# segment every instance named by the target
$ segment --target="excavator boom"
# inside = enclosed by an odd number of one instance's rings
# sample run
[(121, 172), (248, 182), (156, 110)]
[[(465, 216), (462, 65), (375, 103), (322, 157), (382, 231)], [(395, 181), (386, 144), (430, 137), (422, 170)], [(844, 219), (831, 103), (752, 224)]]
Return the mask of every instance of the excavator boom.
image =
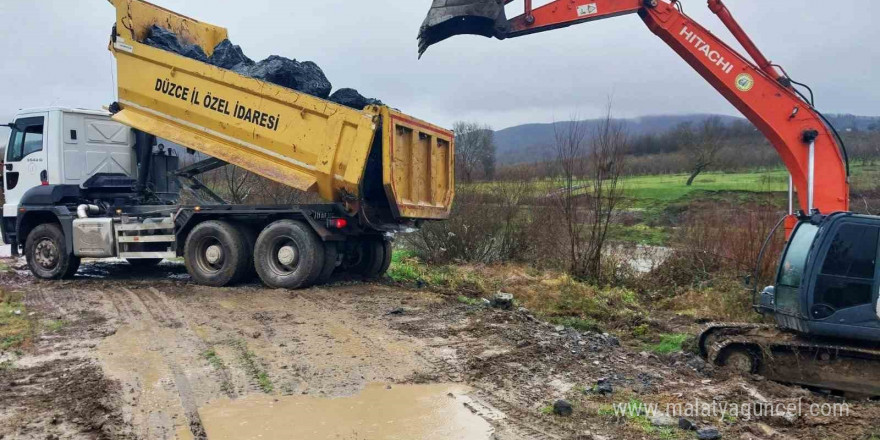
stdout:
[(751, 61), (683, 13), (677, 1), (655, 0), (556, 0), (533, 9), (531, 0), (525, 0), (525, 13), (504, 22), (504, 6), (514, 0), (435, 0), (431, 10), (420, 31), (420, 54), (433, 44), (455, 35), (472, 34), (506, 39), (556, 29), (586, 22), (634, 13), (638, 14), (651, 31), (667, 44), (705, 79), (764, 134), (776, 150), (789, 171), (802, 210), (809, 213), (816, 209), (826, 214), (849, 210), (849, 184), (845, 153), (834, 132), (821, 115), (793, 86), (791, 80), (781, 73), (763, 54), (738, 24), (721, 0), (709, 0), (709, 6), (751, 56)]

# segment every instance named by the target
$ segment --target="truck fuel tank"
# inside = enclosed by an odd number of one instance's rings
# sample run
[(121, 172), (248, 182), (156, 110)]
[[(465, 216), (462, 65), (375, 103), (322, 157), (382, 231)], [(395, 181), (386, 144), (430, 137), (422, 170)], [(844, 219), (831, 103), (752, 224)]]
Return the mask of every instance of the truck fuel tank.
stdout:
[(113, 218), (78, 218), (73, 221), (73, 236), (74, 254), (79, 257), (100, 258), (115, 257), (115, 251), (113, 223)]

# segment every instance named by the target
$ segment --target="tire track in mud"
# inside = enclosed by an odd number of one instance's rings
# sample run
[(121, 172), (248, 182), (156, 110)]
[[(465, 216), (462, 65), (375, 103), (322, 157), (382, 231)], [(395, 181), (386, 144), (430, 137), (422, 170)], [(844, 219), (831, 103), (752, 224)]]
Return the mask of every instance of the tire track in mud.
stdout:
[(139, 289), (135, 291), (125, 288), (120, 289), (127, 293), (129, 297), (135, 298), (151, 318), (155, 322), (165, 327), (172, 328), (181, 328), (183, 325), (177, 314), (167, 303), (167, 297), (153, 287), (147, 290)]
[(25, 305), (29, 308), (34, 309), (38, 309), (44, 312), (53, 315), (64, 316), (68, 316), (68, 310), (63, 307), (42, 289), (36, 288), (27, 291), (25, 297)]
[[(478, 403), (477, 407), (470, 409), (477, 414), (482, 416), (492, 423), (498, 423), (497, 413), (499, 412), (504, 415), (505, 427), (526, 438), (538, 440), (556, 440), (568, 438), (572, 430), (560, 425), (546, 420), (534, 414), (532, 410), (523, 408), (498, 396), (491, 391), (477, 385), (470, 384), (477, 390), (470, 395)], [(480, 413), (480, 405), (487, 416)]]
[[(116, 310), (122, 323), (137, 327), (153, 335), (153, 341), (159, 341), (163, 338), (158, 333), (159, 328), (181, 329), (185, 327), (183, 323), (182, 315), (175, 311), (168, 298), (165, 294), (154, 288), (132, 290), (122, 286), (118, 290), (100, 293), (108, 299)], [(161, 357), (162, 361), (171, 373), (174, 388), (182, 410), (188, 421), (188, 427), (195, 440), (207, 440), (207, 435), (198, 413), (198, 406), (192, 386), (183, 369), (176, 360), (177, 356), (161, 345), (157, 349)]]
[(115, 310), (117, 315), (116, 318), (120, 321), (126, 323), (131, 323), (139, 319), (140, 312), (134, 310), (129, 302), (113, 293), (99, 290), (97, 292), (108, 301), (109, 301)]

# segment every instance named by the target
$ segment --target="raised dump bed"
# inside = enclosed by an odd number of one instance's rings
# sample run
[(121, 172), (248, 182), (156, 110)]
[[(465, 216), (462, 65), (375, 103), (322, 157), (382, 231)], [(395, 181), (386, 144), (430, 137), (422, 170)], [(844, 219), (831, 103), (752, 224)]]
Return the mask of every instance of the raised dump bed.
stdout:
[(445, 219), (449, 215), (454, 195), (454, 137), (452, 132), (384, 106), (369, 106), (362, 110), (356, 110), (316, 97), (255, 79), (140, 43), (154, 24), (174, 32), (186, 43), (200, 45), (210, 57), (216, 44), (227, 38), (227, 29), (198, 21), (140, 0), (110, 0), (118, 14), (110, 49), (117, 59), (119, 98), (113, 119), (139, 130), (171, 141), (297, 189), (316, 192), (327, 201), (341, 203), (350, 214), (365, 214), (373, 223), (387, 226), (425, 219)]

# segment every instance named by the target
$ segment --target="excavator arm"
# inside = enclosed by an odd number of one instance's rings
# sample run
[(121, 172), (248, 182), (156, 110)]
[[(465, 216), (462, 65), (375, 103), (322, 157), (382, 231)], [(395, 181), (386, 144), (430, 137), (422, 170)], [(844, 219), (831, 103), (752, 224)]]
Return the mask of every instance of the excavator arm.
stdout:
[[(679, 1), (653, 0), (557, 0), (533, 9), (531, 0), (524, 0), (524, 14), (508, 20), (503, 7), (515, 0), (436, 0), (420, 32), (420, 55), (431, 45), (455, 35), (474, 34), (505, 39), (551, 30), (591, 21), (629, 14), (638, 14), (650, 30), (667, 44), (732, 104), (765, 135), (776, 150), (790, 173), (801, 209), (807, 213), (816, 209), (825, 214), (849, 210), (849, 189), (847, 160), (838, 138), (824, 118), (793, 86), (791, 80), (766, 58), (739, 25), (721, 0), (708, 0), (709, 7), (720, 19), (749, 54), (751, 61), (683, 13)], [(788, 223), (789, 230), (794, 220), (793, 216)]]

